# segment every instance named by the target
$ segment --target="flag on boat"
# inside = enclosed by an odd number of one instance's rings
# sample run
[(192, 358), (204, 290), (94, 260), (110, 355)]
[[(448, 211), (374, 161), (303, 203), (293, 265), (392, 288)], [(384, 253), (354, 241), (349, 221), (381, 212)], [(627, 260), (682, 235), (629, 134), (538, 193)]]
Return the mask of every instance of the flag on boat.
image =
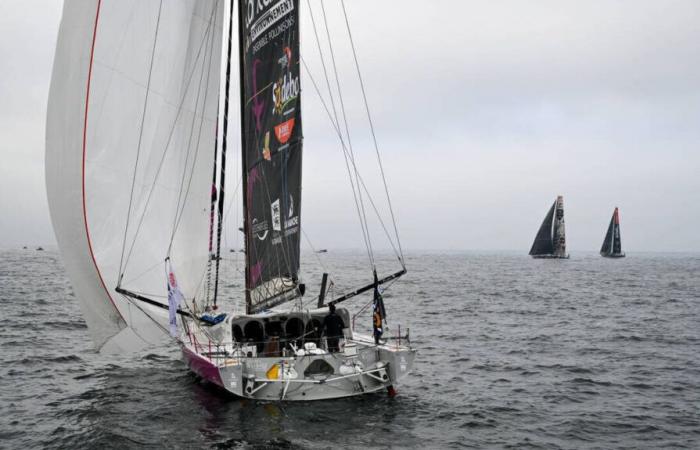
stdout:
[(171, 336), (176, 337), (177, 335), (177, 312), (181, 303), (185, 299), (179, 287), (171, 264), (168, 259), (166, 262), (168, 274), (167, 279), (168, 298), (169, 310), (169, 327)]
[(383, 298), (379, 290), (376, 271), (374, 276), (375, 280), (374, 290), (373, 309), (373, 333), (376, 345), (379, 341), (379, 340), (383, 333), (383, 323), (386, 316)]

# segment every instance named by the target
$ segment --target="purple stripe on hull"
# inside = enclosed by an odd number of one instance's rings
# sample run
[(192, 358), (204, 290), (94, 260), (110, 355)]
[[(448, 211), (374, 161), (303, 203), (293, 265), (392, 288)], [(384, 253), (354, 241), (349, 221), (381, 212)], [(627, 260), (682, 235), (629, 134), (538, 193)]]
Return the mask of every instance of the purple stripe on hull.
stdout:
[(223, 388), (225, 387), (222, 381), (219, 369), (209, 360), (193, 352), (183, 345), (182, 350), (183, 354), (187, 361), (189, 368), (195, 373), (206, 380), (215, 384)]

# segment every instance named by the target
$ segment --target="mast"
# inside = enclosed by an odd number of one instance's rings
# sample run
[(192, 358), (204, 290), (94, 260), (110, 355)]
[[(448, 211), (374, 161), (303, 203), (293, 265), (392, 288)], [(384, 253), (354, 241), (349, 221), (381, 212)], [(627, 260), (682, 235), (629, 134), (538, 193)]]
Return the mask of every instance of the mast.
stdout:
[[(218, 150), (218, 122), (217, 124), (217, 131), (214, 143), (214, 155), (212, 175), (210, 212), (209, 223), (209, 236), (208, 249), (209, 257), (207, 267), (206, 301), (207, 305), (210, 299), (211, 289), (212, 264), (214, 259), (213, 247), (214, 233), (215, 212), (217, 209), (217, 193), (216, 184), (217, 172)], [(218, 117), (218, 110), (217, 112), (217, 119)]]
[[(244, 18), (245, 12), (242, 4), (239, 1), (238, 14), (239, 84), (240, 116), (241, 138), (241, 159), (242, 181), (243, 192), (242, 199), (242, 208), (244, 243), (245, 271), (245, 291), (246, 313), (250, 315), (250, 290), (249, 263), (250, 259), (249, 254), (249, 244), (248, 239), (249, 235), (247, 215), (248, 214), (247, 195), (247, 170), (246, 149), (247, 149), (244, 117), (245, 111), (245, 72), (244, 68), (245, 46), (245, 29)], [(236, 0), (231, 0), (232, 4)]]
[(555, 210), (555, 215), (553, 233), (553, 252), (556, 257), (566, 257), (566, 251), (565, 226), (564, 216), (563, 196), (559, 195), (555, 202), (556, 207)]
[(229, 28), (227, 48), (226, 79), (225, 83), (223, 127), (220, 170), (220, 174), (218, 198), (218, 211), (217, 240), (215, 280), (213, 303), (215, 310), (217, 305), (219, 278), (221, 243), (221, 238), (223, 226), (225, 187), (225, 179), (227, 140), (230, 79), (231, 67), (232, 37), (232, 31), (234, 8), (234, 0), (230, 0), (230, 7)]

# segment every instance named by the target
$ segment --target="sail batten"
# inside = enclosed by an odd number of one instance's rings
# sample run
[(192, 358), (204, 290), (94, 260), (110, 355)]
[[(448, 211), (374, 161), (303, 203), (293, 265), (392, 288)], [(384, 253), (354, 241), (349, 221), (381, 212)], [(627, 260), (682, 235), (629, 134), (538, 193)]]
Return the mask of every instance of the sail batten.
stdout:
[(246, 257), (246, 282), (247, 312), (256, 312), (300, 295), (300, 291), (297, 287), (299, 270), (302, 142), (299, 41), (299, 0), (281, 0), (274, 2), (248, 2), (239, 9), (241, 69), (242, 147)]

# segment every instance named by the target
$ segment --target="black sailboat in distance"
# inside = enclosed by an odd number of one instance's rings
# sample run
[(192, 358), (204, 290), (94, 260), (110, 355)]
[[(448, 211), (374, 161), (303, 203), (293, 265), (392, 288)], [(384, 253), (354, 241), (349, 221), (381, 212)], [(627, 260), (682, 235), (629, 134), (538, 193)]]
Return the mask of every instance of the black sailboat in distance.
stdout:
[(568, 259), (569, 256), (566, 252), (565, 225), (564, 220), (563, 197), (558, 196), (546, 215), (532, 245), (529, 255), (535, 258), (545, 258)]
[(618, 258), (625, 257), (625, 253), (622, 252), (621, 248), (620, 225), (618, 208), (615, 207), (609, 226), (600, 251), (601, 256), (605, 257)]

